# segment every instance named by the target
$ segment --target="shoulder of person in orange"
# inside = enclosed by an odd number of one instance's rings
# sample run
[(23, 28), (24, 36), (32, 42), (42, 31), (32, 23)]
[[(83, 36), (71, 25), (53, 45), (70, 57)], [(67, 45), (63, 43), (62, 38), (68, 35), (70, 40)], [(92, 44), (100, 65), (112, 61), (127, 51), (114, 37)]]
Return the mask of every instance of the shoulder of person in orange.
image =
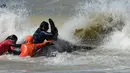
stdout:
[(24, 44), (22, 44), (21, 49), (21, 54), (18, 56), (23, 57), (29, 56), (33, 57), (34, 56), (36, 51), (41, 48), (43, 47), (48, 43), (52, 43), (52, 41), (47, 41), (42, 43), (36, 44), (33, 43), (33, 36), (30, 36), (30, 35), (26, 37), (26, 43)]

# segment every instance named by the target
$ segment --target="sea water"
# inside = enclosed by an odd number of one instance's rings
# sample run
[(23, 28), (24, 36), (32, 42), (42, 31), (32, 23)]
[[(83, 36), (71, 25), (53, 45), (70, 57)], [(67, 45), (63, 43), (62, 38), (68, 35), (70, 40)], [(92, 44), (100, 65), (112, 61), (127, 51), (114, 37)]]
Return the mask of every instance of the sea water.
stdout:
[(77, 51), (72, 53), (58, 53), (56, 57), (47, 57), (43, 56), (34, 58), (27, 57), (25, 58), (21, 58), (17, 56), (11, 55), (4, 55), (0, 56), (0, 73), (129, 73), (130, 71), (130, 39), (129, 32), (130, 34), (129, 25), (129, 17), (130, 1), (128, 0), (26, 0), (0, 0), (0, 4), (6, 4), (6, 7), (2, 8), (0, 8), (0, 35), (1, 33), (0, 41), (4, 40), (8, 35), (12, 34), (16, 34), (19, 38), (17, 43), (20, 43), (26, 39), (24, 38), (28, 35), (32, 35), (39, 26), (39, 24), (43, 21), (48, 21), (48, 18), (52, 18), (58, 28), (59, 32), (59, 38), (61, 38), (69, 42), (77, 42), (73, 37), (72, 33), (76, 27), (81, 27), (87, 25), (88, 19), (90, 15), (98, 13), (109, 13), (121, 16), (123, 16), (123, 20), (125, 23), (125, 25), (122, 30), (116, 30), (114, 31), (106, 37), (102, 44), (93, 50), (85, 51), (86, 52), (79, 51), (81, 52)]

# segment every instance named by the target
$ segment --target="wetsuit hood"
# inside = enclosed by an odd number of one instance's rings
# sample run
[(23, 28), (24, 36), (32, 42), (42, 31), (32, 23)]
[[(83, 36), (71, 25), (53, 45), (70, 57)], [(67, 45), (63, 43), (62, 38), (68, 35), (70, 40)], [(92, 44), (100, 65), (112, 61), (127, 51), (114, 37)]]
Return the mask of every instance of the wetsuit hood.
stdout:
[(40, 25), (41, 31), (43, 27), (44, 29), (42, 30), (47, 31), (49, 28), (49, 24), (47, 22), (43, 21)]
[(18, 39), (16, 35), (13, 34), (9, 36), (5, 39), (7, 40), (11, 40), (15, 43), (16, 43)]
[(33, 36), (30, 36), (30, 35), (26, 37), (26, 43), (33, 43)]

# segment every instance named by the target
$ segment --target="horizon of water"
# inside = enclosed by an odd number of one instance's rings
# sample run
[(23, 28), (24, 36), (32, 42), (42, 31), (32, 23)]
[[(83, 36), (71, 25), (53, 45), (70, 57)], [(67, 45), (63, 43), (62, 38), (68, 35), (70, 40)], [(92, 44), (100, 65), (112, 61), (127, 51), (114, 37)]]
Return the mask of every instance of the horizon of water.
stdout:
[(88, 19), (91, 14), (102, 13), (109, 13), (121, 16), (123, 16), (123, 20), (125, 23), (125, 25), (121, 31), (117, 30), (113, 32), (105, 39), (103, 44), (95, 49), (90, 51), (84, 52), (77, 52), (77, 51), (70, 54), (65, 52), (66, 53), (60, 53), (55, 57), (51, 57), (49, 58), (45, 57), (41, 57), (33, 58), (27, 57), (23, 59), (16, 56), (10, 55), (6, 55), (0, 56), (0, 67), (1, 73), (9, 73), (10, 71), (16, 73), (34, 72), (49, 73), (55, 72), (62, 73), (68, 72), (73, 73), (82, 73), (80, 72), (87, 73), (119, 73), (129, 73), (130, 69), (130, 39), (129, 32), (130, 34), (129, 25), (129, 20), (130, 12), (129, 14), (130, 5), (130, 1), (128, 0), (97, 0), (80, 0), (82, 1), (76, 0), (77, 1), (71, 0), (30, 0), (26, 1), (14, 0), (16, 1), (8, 0), (2, 0), (1, 3), (5, 3), (7, 4), (7, 8), (0, 8), (0, 34), (2, 34), (0, 38), (1, 42), (6, 37), (11, 34), (16, 34), (19, 38), (18, 43), (19, 43), (24, 40), (25, 36), (30, 35), (32, 35), (40, 23), (41, 21), (45, 19), (47, 21), (49, 17), (53, 19), (58, 27), (59, 31), (59, 38), (61, 38), (70, 42), (77, 42), (73, 37), (72, 32), (78, 27), (82, 27), (86, 26), (89, 19)]

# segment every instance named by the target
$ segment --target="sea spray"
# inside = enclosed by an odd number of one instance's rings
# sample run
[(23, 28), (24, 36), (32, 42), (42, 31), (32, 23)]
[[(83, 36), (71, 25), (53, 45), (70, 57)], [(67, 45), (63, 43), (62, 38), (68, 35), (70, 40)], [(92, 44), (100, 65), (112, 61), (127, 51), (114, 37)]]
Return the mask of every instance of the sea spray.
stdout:
[[(65, 22), (64, 26), (61, 28), (60, 33), (62, 38), (72, 43), (78, 44), (82, 44), (81, 45), (86, 43), (88, 45), (98, 45), (102, 44), (98, 42), (102, 42), (105, 37), (109, 36), (109, 33), (114, 32), (112, 31), (117, 30), (121, 31), (126, 24), (126, 18), (128, 15), (127, 10), (129, 5), (128, 2), (127, 4), (128, 0), (123, 1), (119, 0), (112, 1), (102, 0), (96, 0), (98, 1), (92, 0), (84, 0), (86, 1), (82, 1), (78, 3), (76, 7), (75, 5), (75, 12), (72, 17), (72, 18), (67, 21), (69, 22)], [(63, 32), (65, 33), (62, 33)]]
[[(95, 0), (87, 0), (84, 2), (82, 1), (75, 7), (76, 11), (74, 14), (74, 16), (66, 22), (65, 22), (63, 27), (59, 30), (60, 34), (61, 38), (62, 38), (70, 42), (75, 43), (79, 42), (79, 40), (80, 38), (75, 40), (74, 38), (75, 36), (73, 35), (76, 28), (86, 28), (88, 31), (88, 29), (91, 25), (89, 27), (89, 24), (95, 24), (93, 23), (100, 24), (107, 25), (102, 27), (106, 28), (110, 27), (114, 30), (110, 32), (112, 33), (107, 34), (104, 39), (102, 38), (101, 37), (102, 42), (99, 47), (98, 47), (93, 50), (92, 50), (82, 54), (84, 54), (83, 56), (79, 54), (80, 57), (79, 57), (72, 59), (71, 59), (73, 64), (73, 61), (77, 62), (78, 65), (78, 58), (84, 57), (86, 61), (85, 60), (84, 64), (94, 64), (99, 66), (102, 65), (108, 67), (121, 67), (121, 65), (126, 66), (129, 60), (127, 57), (129, 54), (129, 14), (129, 5), (130, 1), (126, 0), (122, 1), (122, 0), (101, 0), (93, 1)], [(66, 59), (68, 59), (66, 55), (62, 54), (64, 57), (64, 59), (60, 58), (63, 60), (65, 60), (65, 61), (63, 64), (66, 62)], [(81, 58), (80, 60), (82, 62), (83, 62)], [(101, 36), (100, 34), (97, 35)], [(99, 44), (99, 42), (96, 43)], [(79, 44), (83, 45), (80, 43), (79, 43)], [(60, 57), (58, 56), (57, 56), (58, 58)], [(59, 64), (61, 64), (60, 61)], [(109, 19), (110, 17), (110, 21)], [(75, 56), (77, 56), (76, 54)], [(91, 2), (88, 2), (89, 1)], [(126, 57), (123, 57), (124, 56)], [(70, 63), (70, 60), (69, 61)], [(123, 61), (125, 62), (122, 62)], [(126, 65), (123, 65), (124, 64)]]
[[(81, 52), (77, 52), (77, 54), (72, 53), (72, 54), (65, 53), (59, 54), (55, 57), (52, 58), (52, 57), (48, 59), (49, 58), (43, 57), (39, 58), (39, 57), (34, 59), (35, 63), (36, 61), (38, 66), (39, 64), (39, 60), (41, 64), (46, 65), (44, 64), (55, 65), (67, 65), (69, 64), (74, 65), (78, 65), (82, 68), (83, 68), (82, 65), (86, 65), (85, 69), (86, 71), (86, 67), (90, 67), (90, 68), (92, 71), (95, 67), (95, 70), (102, 70), (102, 67), (104, 71), (105, 69), (114, 70), (119, 70), (123, 68), (123, 69), (128, 68), (129, 70), (129, 59), (130, 51), (128, 50), (129, 48), (129, 35), (127, 38), (127, 36), (129, 33), (129, 31), (125, 29), (129, 29), (128, 27), (126, 28), (126, 25), (129, 25), (129, 19), (123, 19), (121, 20), (125, 22), (125, 26), (123, 27), (123, 31), (122, 29), (120, 30), (119, 31), (115, 29), (112, 33), (107, 36), (111, 38), (108, 38), (108, 41), (104, 41), (104, 42), (105, 43), (100, 45), (105, 47), (102, 48), (100, 47), (93, 50)], [(60, 37), (67, 40), (68, 41), (70, 41), (73, 36), (74, 33), (73, 32), (78, 26), (82, 27), (86, 25), (87, 25), (89, 18), (90, 15), (97, 12), (98, 13), (107, 13), (114, 14), (118, 16), (123, 15), (124, 18), (127, 14), (129, 17), (129, 11), (126, 10), (129, 10), (129, 4), (130, 4), (129, 0), (95, 0), (87, 0), (84, 2), (80, 1), (78, 6), (78, 4), (77, 3), (77, 7), (75, 7), (77, 11), (73, 12), (75, 16), (73, 16), (71, 20), (70, 18), (67, 23), (66, 21), (64, 25), (59, 31), (60, 32), (59, 35)], [(20, 33), (22, 38), (23, 36), (24, 38), (24, 34)], [(82, 9), (79, 12), (80, 6), (80, 4)], [(28, 31), (24, 31), (25, 33), (29, 33)], [(128, 48), (124, 50), (121, 49), (124, 48)], [(40, 67), (40, 69), (46, 67), (44, 66), (45, 67)], [(21, 27), (25, 27), (26, 26), (19, 26)], [(28, 27), (26, 25), (27, 29)], [(22, 30), (24, 28), (20, 29)], [(13, 32), (16, 30), (12, 31)], [(19, 68), (21, 68), (20, 66)], [(88, 2), (89, 1), (91, 2)], [(76, 25), (76, 28), (75, 27)], [(75, 43), (75, 40), (74, 41)], [(77, 43), (77, 40), (76, 41)]]
[(8, 36), (12, 34), (16, 34), (18, 37), (18, 42), (20, 42), (24, 41), (25, 36), (28, 35), (32, 35), (33, 30), (32, 29), (33, 25), (29, 25), (31, 24), (29, 23), (27, 18), (28, 14), (29, 11), (25, 8), (24, 3), (24, 1), (21, 1), (17, 0), (15, 1), (10, 1), (6, 2), (6, 7), (2, 8), (0, 8), (0, 25), (1, 31), (0, 29), (0, 34), (2, 34), (0, 39), (1, 41), (3, 40)]

